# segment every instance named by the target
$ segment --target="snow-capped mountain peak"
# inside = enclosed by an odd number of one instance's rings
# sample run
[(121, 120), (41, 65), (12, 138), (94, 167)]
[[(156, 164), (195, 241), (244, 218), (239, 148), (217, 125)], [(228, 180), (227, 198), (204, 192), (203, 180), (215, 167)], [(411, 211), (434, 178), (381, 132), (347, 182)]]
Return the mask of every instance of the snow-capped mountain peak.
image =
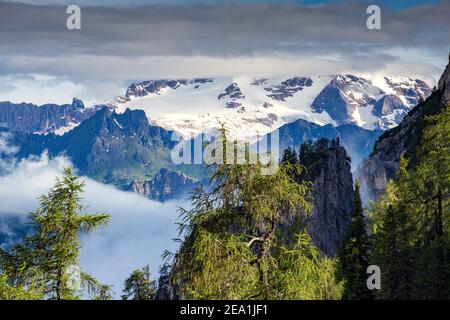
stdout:
[(129, 100), (133, 98), (143, 97), (151, 94), (155, 94), (160, 95), (164, 92), (171, 89), (175, 90), (182, 86), (194, 85), (195, 88), (197, 88), (202, 84), (214, 81), (211, 79), (203, 78), (201, 79), (195, 79), (189, 80), (185, 79), (169, 80), (154, 80), (144, 81), (140, 83), (134, 83), (130, 85), (126, 91), (125, 97)]
[(430, 88), (423, 81), (406, 78), (396, 79), (385, 77), (374, 80), (348, 74), (328, 76), (302, 76), (267, 78), (240, 77), (166, 80), (151, 80), (133, 84), (127, 89), (125, 95), (110, 103), (118, 112), (123, 112), (127, 108), (144, 110), (151, 123), (177, 131), (184, 135), (195, 135), (202, 132), (208, 132), (223, 122), (228, 129), (230, 136), (242, 139), (253, 139), (258, 135), (262, 135), (296, 119), (302, 119), (322, 125), (329, 124), (337, 125), (352, 124), (369, 129), (387, 129), (395, 126), (412, 107), (431, 93)]

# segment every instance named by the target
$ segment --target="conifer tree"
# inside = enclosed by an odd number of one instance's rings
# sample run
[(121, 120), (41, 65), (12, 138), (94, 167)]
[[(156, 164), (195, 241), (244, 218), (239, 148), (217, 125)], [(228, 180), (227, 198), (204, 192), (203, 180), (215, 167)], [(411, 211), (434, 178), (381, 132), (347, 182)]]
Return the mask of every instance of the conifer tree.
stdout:
[(368, 259), (369, 249), (369, 242), (360, 194), (360, 187), (358, 182), (355, 186), (353, 205), (353, 211), (351, 215), (351, 222), (345, 238), (342, 244), (341, 251), (339, 255), (342, 273), (346, 281), (345, 285), (343, 298), (351, 300), (364, 300), (373, 298), (371, 292), (368, 290), (366, 282), (367, 278), (367, 268), (369, 265)]
[(421, 143), (418, 152), (419, 164), (415, 171), (414, 182), (414, 190), (416, 194), (416, 205), (420, 205), (420, 214), (424, 220), (431, 220), (432, 223), (427, 226), (423, 224), (424, 231), (428, 232), (430, 237), (434, 239), (443, 236), (446, 223), (450, 217), (449, 201), (450, 195), (450, 106), (448, 106), (438, 115), (432, 116), (427, 119), (428, 124), (424, 131)]
[(450, 108), (448, 105), (442, 112), (437, 115), (428, 118), (418, 153), (419, 164), (412, 175), (412, 188), (419, 230), (422, 235), (421, 239), (422, 253), (418, 262), (419, 267), (419, 284), (422, 289), (417, 292), (417, 297), (435, 299), (446, 299), (450, 297), (450, 243), (448, 235), (450, 216)]
[(275, 287), (272, 298), (283, 300), (341, 300), (344, 282), (336, 279), (337, 260), (321, 255), (317, 247), (313, 246), (309, 234), (304, 230), (296, 235), (297, 240), (291, 248), (282, 247), (277, 258), (278, 265), (274, 279)]
[(450, 295), (450, 248), (449, 235), (450, 209), (450, 125), (450, 108), (446, 107), (437, 115), (428, 118), (423, 133), (413, 167), (405, 159), (401, 159), (396, 181), (390, 181), (383, 195), (372, 207), (370, 215), (372, 220), (373, 258), (375, 263), (380, 264), (382, 272), (382, 287), (377, 297), (384, 299), (448, 299)]
[(290, 163), (291, 165), (295, 165), (299, 164), (299, 162), (296, 150), (290, 147), (288, 147), (284, 152), (283, 154), (282, 163)]
[(8, 283), (7, 275), (0, 274), (0, 300), (39, 300), (43, 298), (42, 294), (39, 290), (39, 286), (33, 286), (29, 285), (28, 287), (12, 285)]
[[(221, 164), (212, 177), (212, 191), (200, 189), (192, 196), (192, 209), (181, 211), (180, 235), (185, 235), (178, 253), (172, 256), (173, 287), (179, 288), (177, 294), (184, 299), (276, 299), (282, 297), (286, 299), (337, 297), (325, 283), (334, 283), (334, 269), (319, 265), (320, 259), (312, 253), (314, 247), (308, 241), (308, 246), (281, 247), (277, 237), (280, 224), (295, 216), (310, 213), (311, 207), (308, 197), (310, 193), (309, 183), (295, 182), (291, 174), (292, 170), (301, 171), (300, 165), (293, 165), (287, 161), (270, 175), (262, 174), (262, 164)], [(302, 266), (307, 266), (313, 269), (309, 276), (302, 276)], [(304, 264), (291, 263), (293, 258), (309, 262)], [(326, 272), (329, 277), (317, 275)], [(280, 272), (280, 265), (287, 272)], [(290, 271), (289, 278), (282, 278)], [(223, 147), (227, 147), (226, 138)]]
[(171, 281), (171, 266), (170, 264), (166, 262), (160, 267), (159, 272), (157, 291), (156, 295), (155, 300), (169, 300), (172, 298)]
[(80, 232), (89, 232), (108, 222), (109, 216), (105, 214), (79, 214), (84, 212), (86, 208), (82, 205), (80, 196), (84, 188), (84, 183), (77, 177), (73, 175), (71, 169), (66, 169), (63, 179), (57, 178), (54, 186), (47, 195), (42, 195), (40, 199), (40, 208), (30, 214), (31, 225), (33, 233), (25, 238), (24, 243), (16, 245), (10, 252), (1, 251), (0, 262), (0, 269), (5, 276), (8, 284), (18, 288), (22, 287), (29, 288), (38, 285), (38, 289), (43, 298), (54, 299), (75, 299), (79, 297), (78, 293), (81, 289), (85, 289), (96, 297), (105, 298), (110, 297), (110, 287), (100, 284), (96, 279), (80, 270), (78, 261), (80, 245), (79, 236)]
[(122, 298), (124, 300), (154, 300), (156, 295), (157, 286), (156, 285), (156, 281), (152, 280), (151, 275), (150, 266), (148, 265), (141, 269), (134, 270), (130, 276), (125, 280), (123, 293)]
[(372, 219), (372, 262), (381, 268), (382, 287), (377, 294), (377, 298), (384, 299), (399, 299), (404, 300), (413, 298), (413, 281), (416, 267), (414, 259), (416, 250), (415, 245), (416, 230), (410, 203), (412, 195), (410, 187), (410, 176), (408, 172), (408, 161), (402, 157), (400, 161), (399, 169), (396, 182), (392, 181), (388, 182), (385, 193), (381, 198), (379, 202), (374, 204), (370, 210), (369, 215)]
[(295, 181), (299, 181), (298, 171), (297, 168), (299, 164), (299, 158), (298, 158), (296, 150), (293, 148), (289, 147), (284, 151), (283, 156), (281, 161), (282, 165), (287, 164), (291, 165), (292, 169), (293, 170), (288, 170), (287, 174), (291, 176), (294, 180)]

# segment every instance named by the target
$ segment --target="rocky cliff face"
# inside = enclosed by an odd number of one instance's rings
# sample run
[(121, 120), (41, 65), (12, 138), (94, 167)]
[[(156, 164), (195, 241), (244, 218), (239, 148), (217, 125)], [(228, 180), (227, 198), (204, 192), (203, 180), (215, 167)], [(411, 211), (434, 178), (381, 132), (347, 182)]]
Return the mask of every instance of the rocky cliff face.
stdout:
[(391, 128), (398, 124), (409, 110), (420, 101), (426, 98), (431, 94), (431, 90), (426, 83), (418, 79), (410, 79), (408, 78), (396, 80), (384, 78), (385, 86), (390, 92), (385, 92), (369, 80), (351, 75), (338, 75), (325, 87), (312, 103), (312, 107), (315, 111), (320, 113), (326, 111), (337, 124), (354, 124), (368, 128), (369, 123), (373, 121), (369, 115), (374, 116), (378, 119), (374, 125), (375, 127), (384, 130)]
[(166, 80), (152, 80), (146, 81), (139, 83), (134, 83), (128, 88), (124, 97), (121, 97), (122, 99), (127, 101), (134, 97), (142, 97), (153, 94), (161, 94), (161, 92), (167, 89), (176, 89), (182, 86), (186, 86), (190, 84), (198, 85), (214, 81), (213, 79), (205, 78), (198, 78), (200, 79), (186, 80), (188, 79)]
[(442, 93), (442, 103), (445, 105), (450, 105), (450, 52), (449, 55), (449, 63), (446, 68), (446, 69), (440, 79), (438, 85), (439, 91), (443, 92)]
[(373, 105), (376, 101), (376, 96), (383, 94), (382, 90), (376, 87), (368, 80), (350, 75), (337, 75), (324, 89), (315, 99), (312, 104), (313, 109), (317, 112), (321, 112), (325, 111), (339, 124), (350, 124), (351, 115), (360, 107), (364, 108), (371, 104)]
[(121, 114), (117, 114), (107, 108), (103, 108), (90, 118), (84, 121), (72, 130), (61, 136), (52, 133), (45, 135), (15, 133), (13, 144), (21, 147), (15, 155), (19, 159), (28, 157), (32, 155), (41, 155), (46, 149), (50, 157), (66, 154), (81, 174), (85, 174), (104, 183), (112, 183), (121, 188), (128, 186), (132, 177), (152, 176), (161, 168), (173, 165), (170, 156), (170, 151), (174, 144), (171, 140), (171, 132), (159, 127), (150, 125), (144, 112), (140, 110), (128, 110)]
[(301, 214), (299, 219), (290, 219), (280, 225), (281, 231), (280, 239), (289, 244), (293, 241), (293, 236), (305, 226), (312, 239), (313, 244), (317, 246), (321, 252), (328, 256), (336, 256), (339, 252), (343, 240), (350, 224), (353, 207), (353, 199), (354, 189), (350, 163), (350, 159), (344, 147), (340, 146), (339, 138), (335, 140), (321, 139), (314, 143), (305, 143), (301, 145), (298, 160), (306, 169), (300, 175), (293, 178), (297, 181), (308, 181), (312, 183), (311, 201), (313, 206), (312, 212), (307, 216)]
[(8, 101), (0, 102), (0, 127), (5, 128), (11, 131), (17, 131), (29, 133), (41, 133), (45, 134), (75, 124), (77, 124), (90, 117), (100, 108), (96, 107), (84, 109), (84, 104), (80, 99), (74, 98), (72, 104), (59, 105), (53, 104), (47, 104), (39, 106), (33, 104), (25, 103), (16, 104)]
[(390, 94), (385, 96), (375, 103), (374, 107), (373, 112), (374, 115), (379, 117), (386, 116), (392, 113), (396, 110), (403, 110), (407, 111), (401, 100), (398, 96)]
[(272, 93), (267, 96), (277, 101), (286, 101), (286, 99), (293, 97), (297, 92), (301, 91), (305, 88), (313, 86), (313, 80), (309, 78), (305, 77), (295, 77), (281, 82), (282, 83), (278, 85), (266, 86), (265, 85), (264, 90)]
[(350, 217), (353, 206), (353, 181), (350, 169), (350, 162), (345, 149), (340, 146), (334, 146), (326, 150), (318, 164), (318, 168), (308, 168), (310, 172), (315, 172), (313, 181), (314, 197), (313, 204), (314, 206), (312, 214), (306, 220), (307, 229), (311, 237), (314, 244), (325, 254), (329, 256), (334, 256), (338, 254), (343, 239), (350, 223)]
[(330, 124), (322, 126), (300, 119), (282, 126), (278, 129), (280, 140), (280, 154), (289, 147), (296, 149), (300, 146), (300, 144), (309, 140), (315, 141), (321, 138), (331, 139), (339, 138), (342, 146), (345, 148), (352, 159), (352, 165), (355, 170), (360, 162), (370, 154), (377, 138), (382, 134), (382, 130), (369, 130), (353, 125), (345, 125), (336, 127)]
[(401, 155), (405, 155), (410, 161), (410, 165), (414, 166), (416, 156), (415, 151), (420, 142), (424, 125), (425, 125), (426, 117), (440, 112), (444, 105), (450, 104), (450, 62), (440, 80), (438, 89), (426, 100), (420, 103), (412, 110), (407, 115), (398, 126), (386, 132), (379, 137), (370, 156), (359, 167), (357, 171), (357, 177), (362, 183), (363, 200), (366, 202), (369, 200), (378, 198), (383, 191), (388, 181), (395, 177), (398, 168)]
[(137, 181), (132, 182), (129, 189), (134, 192), (145, 196), (153, 200), (157, 200), (163, 202), (168, 200), (181, 198), (198, 186), (198, 182), (182, 173), (171, 171), (163, 167), (151, 180), (141, 182)]

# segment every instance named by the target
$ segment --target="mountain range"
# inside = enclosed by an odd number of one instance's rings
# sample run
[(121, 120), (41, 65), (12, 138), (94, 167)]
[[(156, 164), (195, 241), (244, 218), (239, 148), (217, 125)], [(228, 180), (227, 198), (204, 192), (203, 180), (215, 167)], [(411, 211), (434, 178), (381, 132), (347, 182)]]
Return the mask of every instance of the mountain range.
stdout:
[(421, 80), (380, 78), (367, 79), (352, 75), (275, 78), (207, 78), (188, 80), (151, 80), (133, 84), (126, 89), (126, 94), (104, 104), (85, 108), (81, 100), (74, 98), (71, 104), (38, 106), (30, 104), (0, 103), (0, 128), (13, 134), (9, 142), (19, 148), (14, 156), (20, 159), (48, 152), (50, 158), (63, 154), (69, 157), (79, 172), (104, 183), (111, 183), (122, 189), (140, 193), (152, 199), (163, 201), (182, 196), (206, 180), (210, 172), (206, 166), (176, 165), (171, 162), (170, 153), (175, 144), (171, 139), (172, 132), (176, 132), (186, 137), (209, 132), (223, 123), (228, 131), (229, 137), (241, 140), (253, 140), (279, 129), (280, 139), (280, 153), (289, 146), (296, 148), (305, 140), (315, 141), (322, 137), (330, 139), (338, 138), (352, 159), (352, 169), (356, 168), (370, 153), (378, 137), (387, 129), (397, 125), (413, 106), (428, 97), (432, 90)]
[(83, 101), (77, 98), (73, 98), (72, 104), (56, 105), (58, 104), (47, 104), (39, 106), (29, 103), (21, 103), (17, 104), (6, 101), (0, 102), (0, 127), (5, 128), (11, 131), (16, 131), (29, 133), (46, 134), (52, 132), (61, 135), (75, 127), (76, 125), (89, 118), (99, 110), (99, 106), (85, 108)]
[(428, 99), (422, 101), (404, 117), (398, 126), (390, 130), (384, 132), (375, 143), (373, 152), (359, 166), (356, 173), (357, 178), (362, 182), (364, 193), (367, 199), (371, 199), (378, 198), (385, 188), (388, 181), (395, 178), (399, 165), (400, 159), (402, 155), (409, 159), (409, 165), (412, 169), (416, 165), (417, 149), (422, 137), (422, 133), (426, 123), (427, 117), (440, 113), (444, 107), (450, 105), (450, 55), (449, 62), (439, 81), (438, 86)]
[(171, 130), (177, 131), (184, 135), (195, 135), (218, 127), (218, 120), (225, 124), (231, 136), (241, 139), (251, 139), (258, 135), (262, 135), (297, 119), (301, 119), (321, 125), (331, 124), (337, 126), (352, 124), (370, 130), (378, 129), (385, 130), (396, 126), (408, 111), (431, 94), (431, 90), (426, 83), (418, 79), (377, 77), (372, 80), (352, 75), (338, 75), (334, 76), (295, 77), (289, 78), (251, 78), (247, 77), (183, 80), (156, 80), (132, 84), (126, 91), (125, 95), (107, 103), (121, 113), (128, 108), (144, 110), (153, 123)]

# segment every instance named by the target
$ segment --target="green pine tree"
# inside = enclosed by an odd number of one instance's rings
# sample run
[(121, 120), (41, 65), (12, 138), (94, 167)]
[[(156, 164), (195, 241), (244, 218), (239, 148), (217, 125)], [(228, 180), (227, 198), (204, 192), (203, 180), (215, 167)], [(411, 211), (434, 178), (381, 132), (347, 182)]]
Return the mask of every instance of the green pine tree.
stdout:
[(427, 119), (427, 125), (424, 130), (422, 140), (418, 152), (419, 163), (412, 175), (411, 189), (414, 194), (413, 202), (417, 218), (420, 235), (421, 254), (418, 263), (418, 281), (416, 297), (434, 299), (448, 299), (450, 295), (450, 242), (448, 236), (450, 216), (450, 108), (448, 105), (442, 112)]
[(65, 173), (62, 179), (57, 178), (54, 186), (48, 194), (41, 196), (39, 209), (29, 215), (33, 232), (30, 236), (26, 237), (23, 244), (16, 245), (10, 252), (1, 251), (0, 260), (0, 269), (6, 277), (6, 283), (16, 288), (31, 288), (44, 298), (53, 299), (75, 299), (81, 296), (79, 292), (84, 289), (95, 298), (110, 298), (110, 287), (100, 284), (96, 279), (80, 270), (78, 261), (80, 245), (79, 236), (80, 232), (90, 232), (108, 222), (109, 216), (105, 214), (81, 214), (86, 210), (81, 201), (80, 195), (83, 191), (85, 184), (73, 175), (71, 169), (65, 169)]
[(39, 300), (43, 298), (42, 294), (39, 290), (39, 286), (35, 285), (29, 285), (25, 287), (21, 285), (12, 285), (8, 283), (8, 279), (7, 275), (0, 274), (0, 300)]
[[(337, 283), (334, 277), (334, 266), (314, 253), (318, 250), (311, 246), (309, 238), (300, 237), (307, 245), (295, 243), (289, 247), (280, 246), (287, 241), (278, 238), (279, 226), (287, 221), (292, 221), (292, 217), (308, 214), (312, 209), (308, 199), (310, 192), (309, 184), (295, 181), (292, 176), (293, 170), (300, 172), (301, 168), (298, 164), (294, 165), (287, 161), (270, 175), (262, 174), (262, 164), (248, 164), (220, 165), (212, 177), (212, 189), (208, 190), (199, 189), (192, 197), (192, 210), (182, 210), (180, 229), (180, 234), (185, 235), (178, 253), (173, 255), (172, 276), (172, 287), (178, 289), (177, 295), (184, 299), (318, 299), (340, 297)], [(228, 146), (225, 138), (224, 149)]]
[(372, 295), (366, 284), (367, 278), (367, 268), (369, 265), (368, 259), (369, 249), (369, 238), (367, 233), (365, 219), (360, 194), (360, 188), (359, 183), (356, 183), (354, 194), (353, 209), (351, 216), (351, 222), (345, 238), (342, 244), (341, 251), (339, 255), (341, 270), (346, 282), (345, 285), (343, 298), (351, 300), (364, 300), (371, 299)]
[(150, 266), (148, 265), (141, 269), (134, 270), (130, 276), (125, 280), (122, 298), (124, 300), (154, 300), (156, 295), (157, 286), (155, 281), (151, 278)]
[(408, 172), (408, 161), (402, 157), (400, 161), (400, 164), (396, 182), (392, 181), (388, 182), (385, 192), (378, 203), (373, 204), (369, 212), (372, 222), (372, 261), (380, 267), (382, 275), (382, 288), (377, 294), (377, 298), (384, 299), (411, 299), (413, 295), (413, 282), (415, 271), (415, 255), (417, 250), (415, 244), (415, 239), (417, 232), (412, 213), (411, 200), (413, 196), (410, 185), (410, 175)]
[(449, 235), (450, 209), (450, 125), (450, 107), (445, 107), (439, 115), (431, 116), (427, 120), (413, 166), (405, 159), (401, 159), (396, 181), (389, 182), (384, 193), (379, 200), (373, 204), (370, 213), (372, 224), (373, 261), (380, 266), (382, 273), (382, 287), (377, 297), (384, 299), (448, 299), (450, 295), (450, 246)]

